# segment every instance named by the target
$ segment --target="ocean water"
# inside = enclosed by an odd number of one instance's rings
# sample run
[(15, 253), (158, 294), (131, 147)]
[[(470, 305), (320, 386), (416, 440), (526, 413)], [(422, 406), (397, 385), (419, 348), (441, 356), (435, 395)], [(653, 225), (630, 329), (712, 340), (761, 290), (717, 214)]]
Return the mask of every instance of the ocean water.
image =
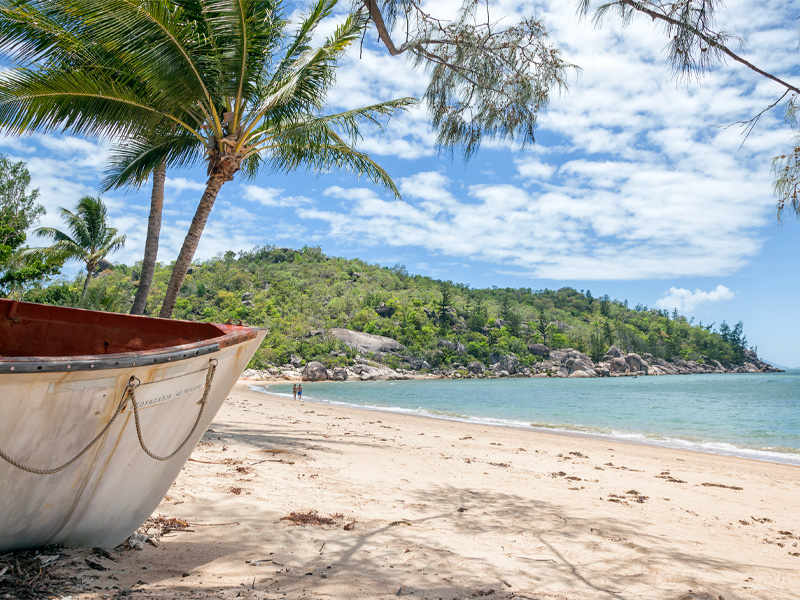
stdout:
[[(541, 378), (476, 380), (433, 380), (303, 383), (303, 400), (503, 426), (566, 431), (648, 444), (800, 465), (800, 370), (772, 374), (724, 374), (626, 378), (560, 379)], [(291, 398), (291, 382), (252, 387)]]

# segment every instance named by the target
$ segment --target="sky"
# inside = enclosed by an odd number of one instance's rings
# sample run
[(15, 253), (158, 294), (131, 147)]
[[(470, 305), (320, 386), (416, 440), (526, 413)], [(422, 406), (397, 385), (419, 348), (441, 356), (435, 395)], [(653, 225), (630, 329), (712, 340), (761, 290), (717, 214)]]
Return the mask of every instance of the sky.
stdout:
[[(223, 186), (198, 249), (198, 259), (262, 245), (297, 248), (319, 245), (325, 253), (388, 266), (403, 264), (409, 272), (481, 287), (574, 288), (650, 307), (674, 309), (705, 324), (743, 321), (746, 335), (761, 357), (783, 366), (800, 367), (800, 313), (793, 309), (800, 290), (794, 258), (800, 255), (800, 222), (790, 214), (777, 223), (770, 160), (792, 146), (792, 134), (779, 107), (764, 114), (746, 140), (737, 122), (752, 118), (782, 95), (782, 87), (731, 61), (699, 80), (675, 81), (665, 63), (665, 36), (649, 18), (635, 18), (625, 29), (612, 17), (600, 28), (576, 15), (573, 1), (506, 2), (492, 1), (492, 18), (502, 27), (531, 16), (543, 20), (565, 59), (581, 68), (570, 74), (568, 92), (554, 96), (539, 118), (535, 144), (526, 146), (488, 139), (470, 160), (437, 154), (426, 110), (421, 106), (390, 122), (383, 131), (369, 130), (359, 145), (390, 173), (402, 193), (400, 200), (368, 181), (338, 171), (319, 175), (302, 171), (287, 175), (263, 173), (250, 182), (240, 177)], [(59, 226), (58, 207), (74, 207), (81, 195), (97, 195), (110, 144), (59, 132), (20, 138), (0, 137), (0, 153), (26, 162), (47, 212), (40, 224)], [(765, 70), (793, 81), (800, 80), (797, 24), (800, 1), (729, 0), (718, 16), (718, 27), (739, 35), (745, 43), (739, 54)], [(405, 60), (382, 51), (373, 29), (360, 48), (354, 48), (341, 63), (336, 87), (329, 94), (329, 110), (336, 111), (406, 96), (422, 97), (426, 82), (425, 71), (415, 71)], [(174, 261), (205, 185), (205, 168), (168, 172), (159, 261)], [(127, 245), (111, 259), (131, 265), (142, 258), (150, 191), (145, 188), (104, 193), (112, 224), (127, 235)], [(459, 3), (451, 0), (426, 4), (437, 17), (453, 14)], [(325, 24), (331, 30), (343, 12)]]

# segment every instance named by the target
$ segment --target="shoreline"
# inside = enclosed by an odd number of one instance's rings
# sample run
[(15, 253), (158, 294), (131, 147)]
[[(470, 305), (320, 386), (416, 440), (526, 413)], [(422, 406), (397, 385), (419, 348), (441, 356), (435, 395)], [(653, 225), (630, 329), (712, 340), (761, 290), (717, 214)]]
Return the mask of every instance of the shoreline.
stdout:
[[(349, 408), (383, 414), (387, 413), (482, 426), (488, 426), (569, 436), (584, 437), (613, 443), (617, 442), (647, 447), (678, 450), (706, 455), (721, 456), (774, 464), (800, 466), (800, 452), (785, 452), (740, 446), (730, 442), (712, 441), (693, 441), (664, 435), (661, 443), (656, 439), (639, 433), (582, 431), (561, 426), (536, 425), (520, 421), (454, 415), (438, 414), (423, 408), (419, 409), (373, 405), (364, 405), (333, 400), (319, 400), (305, 398), (303, 403)], [(250, 386), (286, 385), (294, 382), (281, 379), (249, 380), (242, 380)], [(356, 381), (335, 382), (331, 380), (322, 382), (309, 382), (316, 384), (358, 384), (364, 382)], [(271, 394), (291, 401), (291, 394), (285, 395), (276, 392), (253, 390), (258, 393)], [(706, 446), (724, 446), (711, 449)]]
[(789, 599), (800, 586), (800, 515), (795, 508), (800, 489), (800, 469), (792, 466), (557, 434), (440, 420), (293, 400), (248, 389), (251, 382), (239, 382), (143, 532), (141, 550), (112, 551), (109, 559), (88, 549), (65, 549), (57, 567), (62, 574), (77, 578), (83, 590), (63, 589), (74, 600), (100, 600), (119, 596), (136, 600), (235, 599), (267, 600), (336, 598), (358, 600), (464, 598), (487, 597), (496, 600), (674, 600)]

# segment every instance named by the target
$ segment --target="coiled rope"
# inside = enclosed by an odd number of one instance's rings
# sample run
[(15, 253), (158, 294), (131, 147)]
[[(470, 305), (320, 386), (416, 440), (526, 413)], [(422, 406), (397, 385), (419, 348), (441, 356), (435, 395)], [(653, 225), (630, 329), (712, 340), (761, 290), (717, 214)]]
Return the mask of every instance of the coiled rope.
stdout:
[(139, 443), (144, 452), (153, 459), (159, 461), (167, 461), (174, 457), (185, 445), (195, 432), (204, 411), (218, 362), (216, 359), (211, 359), (206, 378), (204, 394), (198, 402), (200, 409), (192, 429), (178, 447), (170, 454), (166, 456), (159, 456), (150, 451), (143, 440), (139, 418), (139, 408), (135, 398), (135, 390), (139, 384), (139, 380), (135, 376), (131, 377), (123, 392), (122, 397), (112, 417), (104, 427), (80, 452), (67, 462), (58, 467), (50, 469), (40, 469), (28, 466), (12, 458), (0, 448), (0, 458), (19, 469), (33, 474), (48, 475), (59, 473), (73, 464), (89, 451), (107, 432), (124, 409), (130, 400), (133, 405), (136, 429)]
[(194, 424), (191, 430), (177, 448), (173, 452), (166, 456), (160, 456), (153, 453), (146, 445), (142, 436), (139, 417), (139, 408), (134, 396), (134, 387), (129, 395), (133, 405), (137, 436), (142, 450), (151, 458), (158, 461), (167, 461), (174, 457), (185, 445), (195, 432), (202, 416), (205, 408), (218, 361), (212, 358), (206, 376), (205, 388), (203, 396), (199, 402), (200, 408)]

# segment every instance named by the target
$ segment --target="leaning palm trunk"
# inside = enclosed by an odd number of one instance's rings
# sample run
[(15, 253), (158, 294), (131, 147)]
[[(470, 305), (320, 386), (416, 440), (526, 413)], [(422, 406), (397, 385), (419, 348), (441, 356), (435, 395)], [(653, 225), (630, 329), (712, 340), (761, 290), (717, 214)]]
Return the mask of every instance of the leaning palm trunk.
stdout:
[(166, 164), (162, 163), (153, 171), (153, 187), (151, 197), (151, 203), (145, 249), (139, 284), (130, 314), (139, 315), (143, 314), (146, 307), (147, 300), (154, 274), (159, 244), (159, 238), (161, 225), (166, 173)]
[(92, 273), (93, 267), (91, 270), (88, 264), (87, 267), (87, 272), (83, 287), (82, 292), (80, 299), (80, 303), (83, 304), (84, 301), (87, 294), (88, 288), (90, 281)]
[(171, 318), (176, 301), (197, 248), (207, 220), (221, 187), (225, 181), (232, 179), (216, 173), (209, 177), (206, 188), (197, 209), (173, 269), (159, 316), (163, 318)]

